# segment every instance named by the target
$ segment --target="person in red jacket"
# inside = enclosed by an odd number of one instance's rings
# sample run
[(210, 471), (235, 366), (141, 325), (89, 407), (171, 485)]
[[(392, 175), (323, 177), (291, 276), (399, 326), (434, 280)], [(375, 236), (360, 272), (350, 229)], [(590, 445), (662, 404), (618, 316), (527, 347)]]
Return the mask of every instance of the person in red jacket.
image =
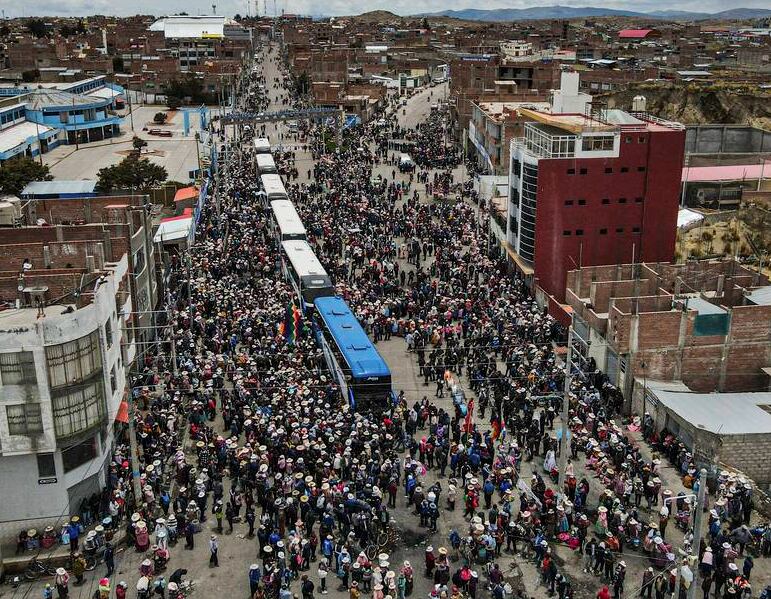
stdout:
[(607, 585), (604, 585), (597, 594), (596, 597), (598, 599), (610, 599), (610, 594)]

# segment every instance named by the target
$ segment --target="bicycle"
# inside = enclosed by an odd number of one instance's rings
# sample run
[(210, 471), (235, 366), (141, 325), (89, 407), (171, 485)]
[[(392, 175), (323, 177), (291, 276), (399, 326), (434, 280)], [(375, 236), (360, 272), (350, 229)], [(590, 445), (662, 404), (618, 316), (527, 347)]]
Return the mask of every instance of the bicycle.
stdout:
[(48, 560), (44, 561), (40, 561), (37, 556), (34, 556), (27, 566), (24, 572), (25, 579), (31, 581), (37, 580), (41, 575), (50, 576), (54, 576), (56, 573), (56, 568), (51, 567)]

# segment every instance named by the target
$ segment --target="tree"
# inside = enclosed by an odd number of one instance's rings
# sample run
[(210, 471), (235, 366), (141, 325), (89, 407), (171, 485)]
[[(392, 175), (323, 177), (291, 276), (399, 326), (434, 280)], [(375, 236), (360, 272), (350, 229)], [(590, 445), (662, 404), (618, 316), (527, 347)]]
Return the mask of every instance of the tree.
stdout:
[(242, 16), (238, 13), (236, 13), (233, 18), (234, 20), (234, 21), (238, 22), (242, 21)]
[(26, 157), (22, 157), (6, 161), (0, 168), (0, 191), (14, 195), (20, 194), (24, 187), (31, 182), (36, 181), (50, 180), (53, 178), (49, 172), (49, 167), (46, 165), (42, 165), (37, 161)]
[(48, 29), (45, 23), (42, 19), (31, 19), (26, 22), (26, 26), (29, 32), (37, 38), (41, 38), (46, 36), (48, 32)]
[(132, 139), (132, 145), (135, 150), (141, 150), (142, 147), (146, 147), (148, 145), (146, 141), (142, 139), (135, 135)]
[(0, 27), (0, 37), (4, 38), (9, 36), (11, 32), (10, 28), (6, 25), (5, 24), (1, 26)]
[(160, 125), (165, 123), (167, 119), (168, 118), (166, 113), (164, 112), (156, 112), (153, 118), (153, 122)]
[(166, 104), (169, 110), (175, 111), (180, 107), (181, 103), (180, 99), (174, 96), (167, 96)]
[(298, 94), (302, 95), (306, 95), (310, 92), (311, 82), (309, 76), (306, 72), (303, 71), (296, 77), (295, 84)]
[(431, 30), (431, 27), (429, 22), (427, 18), (425, 17), (424, 16), (422, 23), (422, 28), (429, 31)]
[(142, 191), (146, 191), (159, 185), (168, 177), (167, 169), (153, 163), (147, 158), (141, 158), (134, 153), (125, 158), (118, 164), (100, 169), (97, 174), (98, 178), (97, 189), (102, 192), (108, 192), (114, 189), (132, 189)]

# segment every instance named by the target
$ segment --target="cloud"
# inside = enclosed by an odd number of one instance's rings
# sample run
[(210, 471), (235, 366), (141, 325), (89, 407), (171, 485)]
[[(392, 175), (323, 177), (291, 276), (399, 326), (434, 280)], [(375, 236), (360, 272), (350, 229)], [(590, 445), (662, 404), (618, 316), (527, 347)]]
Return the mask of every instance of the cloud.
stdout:
[[(0, 6), (8, 17), (53, 15), (72, 16), (84, 16), (96, 14), (111, 14), (125, 16), (139, 13), (161, 15), (185, 11), (194, 14), (207, 14), (211, 12), (211, 4), (216, 4), (218, 13), (228, 15), (254, 13), (257, 1), (259, 14), (264, 14), (267, 1), (267, 15), (274, 15), (274, 0), (214, 0), (192, 3), (188, 0), (35, 0), (29, 2), (22, 2), (18, 0), (0, 0)], [(277, 13), (285, 12), (314, 15), (344, 15), (374, 10), (387, 10), (403, 15), (476, 7), (472, 0), (425, 0), (421, 2), (410, 0), (365, 0), (355, 3), (350, 0), (275, 0)], [(570, 6), (592, 6), (643, 11), (664, 10), (674, 8), (669, 0), (559, 0), (559, 4)], [(675, 7), (680, 10), (709, 11), (715, 12), (729, 8), (723, 0), (681, 0)], [(553, 3), (548, 0), (537, 1), (525, 0), (493, 0), (485, 4), (484, 8), (523, 8), (540, 4), (545, 6)], [(768, 8), (768, 0), (737, 0), (737, 6), (756, 8)]]

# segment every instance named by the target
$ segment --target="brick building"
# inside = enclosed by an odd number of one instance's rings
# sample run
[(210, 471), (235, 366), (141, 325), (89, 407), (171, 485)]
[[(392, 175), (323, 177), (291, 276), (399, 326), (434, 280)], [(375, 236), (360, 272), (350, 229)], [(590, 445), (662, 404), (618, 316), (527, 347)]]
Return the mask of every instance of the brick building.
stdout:
[(566, 273), (576, 267), (642, 261), (670, 261), (674, 255), (678, 206), (685, 134), (684, 126), (591, 104), (591, 96), (578, 92), (578, 73), (563, 72), (563, 86), (553, 94), (551, 112), (519, 109), (526, 121), (523, 137), (512, 141), (509, 182), (510, 188), (507, 251), (517, 268), (527, 280), (540, 304), (547, 305), (555, 316), (567, 321), (567, 315), (559, 306), (565, 299)]
[[(585, 267), (570, 271), (567, 276), (566, 299), (572, 310), (579, 360), (592, 360), (629, 398), (635, 395), (635, 386), (644, 386), (646, 379), (662, 381), (682, 381), (694, 391), (754, 391), (767, 389), (768, 377), (763, 370), (771, 364), (771, 301), (752, 299), (765, 296), (752, 291), (766, 288), (769, 279), (730, 260), (694, 262), (685, 264), (651, 263)], [(630, 408), (639, 413), (644, 407), (639, 399)]]
[(153, 310), (158, 296), (149, 209), (143, 196), (116, 196), (112, 197), (30, 200), (28, 218), (45, 217), (52, 223), (72, 223), (4, 229), (0, 250), (0, 392), (0, 478), (15, 482), (0, 489), (0, 541), (16, 537), (20, 528), (54, 526), (63, 512), (77, 513), (81, 500), (104, 489), (114, 439), (122, 425), (115, 422), (130, 386), (128, 373), (138, 354), (138, 344), (153, 338)]

